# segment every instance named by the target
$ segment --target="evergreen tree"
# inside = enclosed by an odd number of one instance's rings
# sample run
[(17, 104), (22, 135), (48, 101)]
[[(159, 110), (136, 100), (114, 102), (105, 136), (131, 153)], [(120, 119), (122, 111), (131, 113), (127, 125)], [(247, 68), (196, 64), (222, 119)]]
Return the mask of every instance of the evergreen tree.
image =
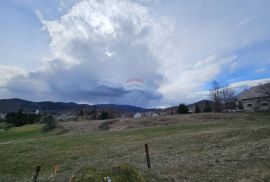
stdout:
[(101, 113), (101, 114), (99, 118), (100, 119), (102, 120), (109, 119), (109, 117), (108, 112), (103, 110)]
[(82, 109), (81, 110), (79, 113), (79, 116), (83, 117), (84, 115), (84, 113)]
[(178, 113), (181, 114), (188, 114), (189, 113), (189, 109), (187, 105), (183, 104), (180, 104), (178, 107)]
[(40, 115), (32, 114), (23, 113), (22, 109), (19, 110), (19, 111), (15, 113), (16, 112), (7, 113), (5, 118), (7, 123), (12, 125), (16, 127), (17, 127), (27, 124), (32, 124), (40, 121), (40, 117), (41, 117)]

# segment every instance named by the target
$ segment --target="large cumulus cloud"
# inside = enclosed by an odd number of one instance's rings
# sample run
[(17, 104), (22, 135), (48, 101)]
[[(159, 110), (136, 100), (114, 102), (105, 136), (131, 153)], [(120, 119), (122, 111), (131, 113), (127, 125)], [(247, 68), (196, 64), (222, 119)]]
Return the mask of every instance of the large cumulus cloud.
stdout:
[[(49, 34), (51, 38), (50, 48), (52, 53), (47, 57), (43, 66), (37, 70), (29, 73), (28, 75), (12, 80), (8, 86), (9, 91), (14, 94), (19, 93), (23, 98), (66, 100), (81, 101), (95, 103), (121, 103), (139, 105), (146, 105), (152, 101), (161, 98), (162, 94), (158, 92), (159, 84), (164, 77), (158, 72), (159, 60), (154, 51), (162, 39), (166, 39), (168, 32), (167, 25), (152, 19), (147, 8), (138, 3), (129, 1), (107, 1), (83, 0), (73, 6), (71, 10), (59, 19), (50, 21), (43, 19), (42, 15), (38, 14), (44, 26), (44, 28)], [(125, 89), (126, 80), (131, 78), (139, 78), (143, 80), (144, 87), (139, 92)]]

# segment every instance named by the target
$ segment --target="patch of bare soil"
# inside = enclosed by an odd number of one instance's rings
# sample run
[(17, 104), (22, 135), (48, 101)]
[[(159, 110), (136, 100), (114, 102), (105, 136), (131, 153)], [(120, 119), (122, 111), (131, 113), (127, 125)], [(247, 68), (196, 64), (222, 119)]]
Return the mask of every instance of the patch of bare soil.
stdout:
[[(58, 130), (65, 131), (69, 133), (84, 133), (98, 131), (100, 130), (99, 127), (104, 121), (98, 120), (92, 120), (90, 121), (76, 121), (64, 122), (59, 124)], [(64, 131), (63, 133), (65, 133)]]
[(120, 130), (132, 128), (139, 128), (157, 126), (167, 126), (179, 124), (195, 124), (199, 122), (221, 122), (229, 120), (241, 119), (246, 114), (242, 113), (201, 113), (199, 114), (194, 114), (176, 115), (166, 116), (152, 117), (140, 118), (122, 119), (117, 122), (113, 123), (115, 124), (110, 125), (110, 130)]
[(78, 121), (74, 121), (61, 123), (58, 128), (59, 131), (57, 133), (61, 134), (66, 133), (77, 133), (88, 132), (101, 131), (110, 130), (108, 131), (122, 130), (136, 128), (140, 128), (158, 126), (167, 126), (179, 124), (191, 124), (201, 122), (219, 122), (246, 118), (250, 115), (243, 113), (202, 113), (198, 114), (175, 115), (165, 116), (154, 117), (136, 118), (124, 118), (105, 120)]

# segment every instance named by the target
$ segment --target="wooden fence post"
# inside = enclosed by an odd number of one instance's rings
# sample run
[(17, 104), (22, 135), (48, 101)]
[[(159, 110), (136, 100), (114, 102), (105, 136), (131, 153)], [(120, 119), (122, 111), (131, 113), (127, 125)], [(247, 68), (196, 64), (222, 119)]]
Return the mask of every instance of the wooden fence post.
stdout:
[(59, 165), (55, 165), (54, 168), (54, 172), (55, 174), (59, 172), (60, 170)]
[(31, 181), (36, 182), (37, 182), (37, 180), (41, 167), (42, 166), (36, 166), (36, 168), (33, 175), (33, 180)]
[(149, 153), (148, 144), (145, 144), (145, 148), (146, 158), (148, 168), (151, 168), (150, 157)]

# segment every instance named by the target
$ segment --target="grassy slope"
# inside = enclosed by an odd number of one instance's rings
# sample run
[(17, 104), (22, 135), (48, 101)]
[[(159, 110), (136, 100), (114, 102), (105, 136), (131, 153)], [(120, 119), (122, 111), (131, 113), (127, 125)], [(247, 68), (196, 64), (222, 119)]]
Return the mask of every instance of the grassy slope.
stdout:
[[(110, 132), (108, 131), (91, 133), (56, 135), (41, 132), (39, 126), (35, 125), (31, 125), (12, 129), (8, 131), (0, 132), (0, 180), (6, 180), (30, 181), (34, 166), (38, 165), (42, 165), (42, 176), (47, 177), (53, 174), (53, 166), (56, 164), (60, 165), (61, 173), (70, 174), (82, 167), (86, 165), (106, 167), (116, 165), (123, 162), (131, 164), (138, 168), (146, 175), (156, 175), (164, 181), (171, 181), (175, 180), (186, 181), (234, 181), (239, 180), (256, 181), (270, 181), (270, 115), (261, 115), (244, 116), (238, 119), (214, 122), (208, 122), (188, 124), (181, 124), (173, 126), (167, 126)], [(146, 170), (144, 147), (145, 142), (149, 144), (153, 169), (150, 171)]]

